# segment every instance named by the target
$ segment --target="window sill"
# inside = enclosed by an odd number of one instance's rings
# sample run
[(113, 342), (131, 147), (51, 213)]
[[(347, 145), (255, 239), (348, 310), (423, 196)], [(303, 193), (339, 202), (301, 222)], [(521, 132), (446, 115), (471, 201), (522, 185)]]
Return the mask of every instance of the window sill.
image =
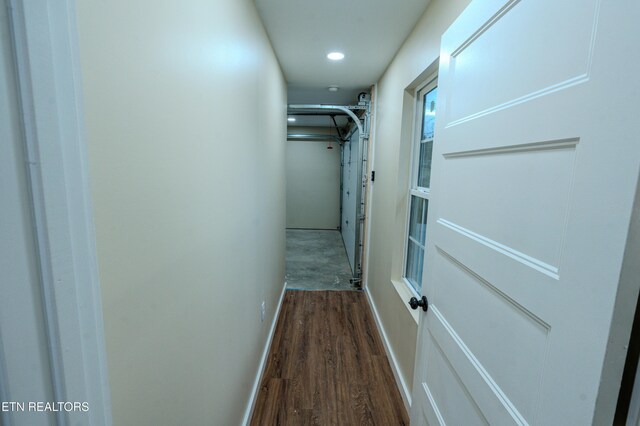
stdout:
[(409, 284), (402, 279), (398, 280), (392, 279), (391, 282), (401, 300), (403, 305), (411, 316), (417, 325), (419, 322), (419, 314), (418, 310), (412, 310), (408, 303), (411, 297), (417, 297), (415, 290), (411, 289)]

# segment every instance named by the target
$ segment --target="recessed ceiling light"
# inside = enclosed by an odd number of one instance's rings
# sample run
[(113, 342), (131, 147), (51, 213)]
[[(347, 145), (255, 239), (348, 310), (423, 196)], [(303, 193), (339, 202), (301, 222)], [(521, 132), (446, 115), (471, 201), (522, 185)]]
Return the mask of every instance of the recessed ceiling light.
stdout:
[(287, 120), (289, 122), (294, 122), (297, 120), (293, 117), (288, 117)]
[(328, 89), (328, 91), (332, 92), (336, 92), (340, 89), (339, 88), (338, 86), (329, 86)]
[(343, 53), (339, 52), (330, 52), (327, 56), (328, 59), (336, 61), (341, 60), (346, 56)]

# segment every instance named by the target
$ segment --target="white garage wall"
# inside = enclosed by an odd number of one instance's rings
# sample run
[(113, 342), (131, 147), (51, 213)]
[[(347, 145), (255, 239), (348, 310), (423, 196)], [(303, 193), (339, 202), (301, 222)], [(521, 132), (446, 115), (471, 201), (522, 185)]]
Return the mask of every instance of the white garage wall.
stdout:
[[(283, 76), (252, 1), (222, 0), (136, 0), (85, 0), (77, 2), (90, 167), (114, 425), (238, 425), (243, 417), (284, 281), (286, 92)], [(266, 300), (266, 319), (261, 323), (260, 304)]]
[(359, 132), (357, 129), (353, 134), (348, 142), (344, 144), (342, 159), (343, 166), (342, 171), (343, 178), (342, 179), (343, 186), (342, 197), (342, 221), (341, 232), (350, 265), (353, 273), (355, 269), (355, 264), (356, 230), (359, 225), (357, 218), (357, 214), (360, 206), (360, 201), (358, 197), (358, 190), (361, 184), (358, 174), (358, 169), (361, 162), (358, 143), (359, 143)]
[[(312, 229), (328, 229), (337, 230), (340, 224), (340, 146), (336, 141), (332, 143), (333, 149), (327, 149), (330, 141), (286, 141), (286, 204), (287, 228)], [(292, 131), (292, 133), (308, 133), (301, 130)], [(316, 130), (311, 133), (320, 133)]]

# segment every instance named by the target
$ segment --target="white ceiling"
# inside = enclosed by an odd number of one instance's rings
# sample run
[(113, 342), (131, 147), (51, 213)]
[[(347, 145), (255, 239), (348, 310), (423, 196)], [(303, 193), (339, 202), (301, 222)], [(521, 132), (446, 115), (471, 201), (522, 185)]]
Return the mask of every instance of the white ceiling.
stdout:
[[(284, 72), (288, 85), (289, 103), (314, 103), (357, 104), (357, 95), (379, 79), (399, 48), (426, 8), (428, 0), (255, 0), (258, 9)], [(341, 51), (346, 57), (341, 61), (334, 62), (327, 59), (326, 54), (332, 51)], [(334, 93), (326, 91), (329, 85), (338, 85), (340, 90)]]

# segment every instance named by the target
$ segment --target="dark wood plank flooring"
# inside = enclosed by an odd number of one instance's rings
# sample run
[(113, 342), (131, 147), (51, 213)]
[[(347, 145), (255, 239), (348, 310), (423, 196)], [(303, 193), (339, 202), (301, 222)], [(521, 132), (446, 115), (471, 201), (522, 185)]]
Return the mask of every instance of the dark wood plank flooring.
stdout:
[(409, 425), (409, 419), (402, 401), (364, 293), (352, 291), (287, 291), (278, 321), (252, 419), (251, 425)]

